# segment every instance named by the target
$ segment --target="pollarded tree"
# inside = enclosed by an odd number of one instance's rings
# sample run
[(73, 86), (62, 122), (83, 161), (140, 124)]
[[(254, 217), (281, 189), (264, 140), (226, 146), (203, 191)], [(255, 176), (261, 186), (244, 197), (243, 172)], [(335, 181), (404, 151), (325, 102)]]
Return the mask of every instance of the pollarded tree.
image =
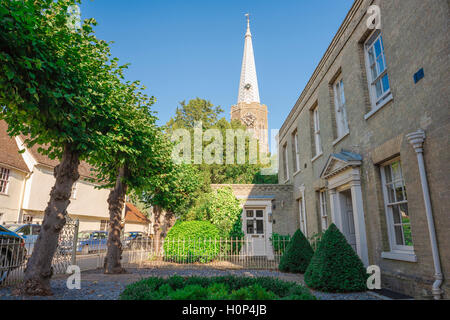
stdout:
[(104, 182), (103, 187), (111, 187), (112, 189), (108, 198), (110, 222), (107, 247), (108, 247), (104, 268), (105, 273), (120, 273), (124, 271), (121, 265), (122, 246), (120, 237), (122, 229), (121, 218), (127, 190), (141, 190), (146, 187), (154, 176), (172, 172), (172, 165), (169, 161), (172, 149), (172, 145), (164, 136), (161, 129), (155, 125), (156, 118), (148, 108), (153, 104), (155, 98), (144, 95), (137, 83), (123, 84), (118, 80), (116, 94), (113, 100), (120, 108), (120, 116), (116, 119), (112, 130), (103, 137), (102, 143), (96, 151), (91, 154), (89, 160), (98, 170), (97, 180)]
[(86, 159), (92, 151), (95, 151), (119, 114), (115, 104), (110, 99), (115, 88), (116, 78), (121, 76), (123, 68), (117, 66), (117, 61), (110, 59), (109, 45), (105, 42), (97, 39), (93, 33), (93, 26), (97, 23), (92, 19), (85, 20), (79, 30), (70, 27), (68, 9), (80, 1), (72, 0), (26, 0), (20, 1), (0, 0), (0, 106), (0, 118), (8, 122), (8, 135), (15, 136), (22, 134), (26, 136), (25, 144), (30, 147), (37, 143), (47, 147), (44, 151), (41, 147), (39, 151), (51, 158), (60, 158), (60, 164), (54, 168), (55, 183), (50, 193), (50, 198), (46, 208), (42, 227), (31, 257), (28, 261), (23, 283), (20, 291), (25, 294), (40, 295), (51, 295), (50, 280), (52, 273), (51, 263), (57, 247), (59, 233), (65, 224), (70, 195), (73, 184), (79, 177), (78, 168), (80, 161)]
[(195, 200), (194, 196), (202, 186), (201, 176), (197, 169), (193, 166), (188, 164), (182, 164), (178, 165), (173, 165), (173, 169), (168, 173), (164, 173), (154, 176), (144, 190), (142, 194), (142, 201), (148, 205), (153, 207), (153, 213), (154, 223), (153, 225), (157, 248), (155, 249), (159, 250), (162, 237), (161, 226), (165, 221), (169, 220), (176, 215), (181, 216), (185, 214), (192, 206)]

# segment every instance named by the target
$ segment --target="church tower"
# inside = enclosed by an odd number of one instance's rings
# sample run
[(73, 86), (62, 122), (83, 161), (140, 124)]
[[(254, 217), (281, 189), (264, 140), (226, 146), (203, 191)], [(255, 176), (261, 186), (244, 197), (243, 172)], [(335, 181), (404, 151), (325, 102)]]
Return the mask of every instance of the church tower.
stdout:
[(268, 153), (268, 116), (267, 106), (260, 104), (260, 100), (253, 48), (252, 41), (252, 36), (250, 31), (249, 14), (246, 14), (247, 20), (247, 30), (245, 36), (245, 41), (243, 59), (240, 79), (237, 104), (231, 107), (231, 120), (240, 120), (249, 129), (253, 131), (254, 137), (259, 140), (260, 150), (263, 152)]

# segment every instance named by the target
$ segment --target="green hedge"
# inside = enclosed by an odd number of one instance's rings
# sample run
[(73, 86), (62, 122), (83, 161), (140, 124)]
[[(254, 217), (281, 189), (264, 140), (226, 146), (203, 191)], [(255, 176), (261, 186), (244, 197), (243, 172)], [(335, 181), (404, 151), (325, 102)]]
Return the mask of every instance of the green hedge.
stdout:
[(310, 287), (321, 291), (330, 292), (352, 292), (365, 291), (368, 275), (361, 260), (353, 249), (347, 242), (344, 236), (333, 223), (324, 234), (307, 270), (304, 277), (306, 284)]
[(279, 267), (279, 271), (298, 273), (304, 273), (306, 270), (313, 256), (314, 252), (310, 244), (306, 238), (303, 234), (299, 228), (295, 233), (291, 240), (290, 240), (289, 244), (280, 260)]
[(187, 263), (200, 262), (205, 263), (211, 261), (219, 254), (220, 248), (219, 242), (217, 241), (220, 237), (220, 233), (217, 227), (207, 221), (186, 221), (184, 222), (177, 222), (169, 231), (164, 241), (164, 260), (169, 261), (183, 263)]
[(129, 285), (125, 289), (120, 296), (120, 300), (283, 300), (314, 300), (315, 298), (308, 289), (294, 282), (288, 282), (268, 277), (253, 278), (229, 276), (221, 277), (186, 277), (175, 276), (165, 279), (157, 277), (150, 277)]

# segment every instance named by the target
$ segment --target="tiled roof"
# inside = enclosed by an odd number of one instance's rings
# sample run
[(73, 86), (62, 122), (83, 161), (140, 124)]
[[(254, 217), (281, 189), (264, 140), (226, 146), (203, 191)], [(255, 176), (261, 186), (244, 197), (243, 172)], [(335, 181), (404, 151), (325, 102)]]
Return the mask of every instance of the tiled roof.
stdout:
[(15, 139), (10, 137), (7, 133), (7, 127), (8, 127), (6, 122), (0, 119), (0, 165), (3, 164), (17, 169), (22, 171), (29, 172), (29, 170), (21, 154), (19, 154), (19, 149), (15, 140)]
[[(45, 148), (45, 146), (35, 145), (31, 148), (29, 148), (29, 150), (36, 161), (40, 164), (54, 168), (54, 167), (58, 165), (60, 161), (56, 159), (51, 159), (46, 156), (41, 154), (38, 152), (38, 148), (41, 147)], [(90, 168), (94, 168), (86, 162), (82, 160), (79, 166), (79, 172), (80, 176), (94, 178), (94, 176)], [(25, 137), (21, 137), (23, 142), (24, 138)]]
[(126, 223), (128, 222), (143, 223), (147, 224), (150, 223), (149, 219), (132, 204), (130, 203), (126, 203), (125, 222)]

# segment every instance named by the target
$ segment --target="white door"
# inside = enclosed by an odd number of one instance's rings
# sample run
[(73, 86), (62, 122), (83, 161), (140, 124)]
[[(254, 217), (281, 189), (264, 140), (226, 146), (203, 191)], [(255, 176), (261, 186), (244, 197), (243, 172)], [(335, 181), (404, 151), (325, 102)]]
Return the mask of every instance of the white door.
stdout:
[(246, 251), (247, 255), (258, 256), (266, 256), (265, 237), (265, 209), (246, 209), (244, 210), (245, 232), (247, 246)]
[(348, 242), (357, 253), (356, 238), (355, 227), (353, 211), (351, 191), (347, 190), (340, 193), (341, 195), (341, 207), (343, 227), (344, 230), (342, 230)]

